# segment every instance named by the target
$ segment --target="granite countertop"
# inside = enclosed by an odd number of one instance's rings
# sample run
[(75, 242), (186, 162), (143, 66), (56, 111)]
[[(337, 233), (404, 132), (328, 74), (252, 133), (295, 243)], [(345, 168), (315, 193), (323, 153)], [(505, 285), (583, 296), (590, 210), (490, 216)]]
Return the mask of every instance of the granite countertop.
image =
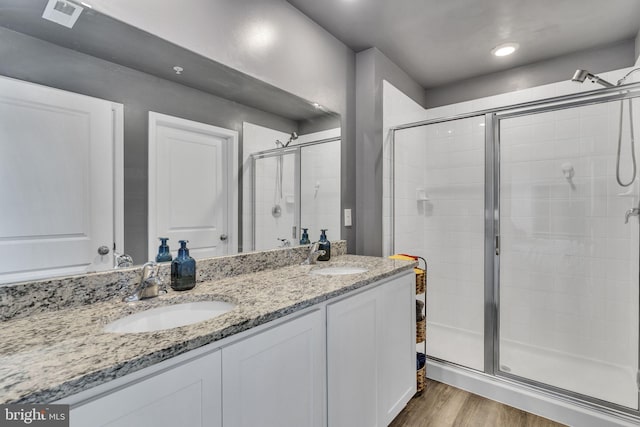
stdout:
[[(162, 361), (356, 289), (414, 267), (412, 262), (343, 254), (328, 262), (310, 266), (296, 265), (198, 283), (194, 290), (183, 292), (169, 291), (166, 295), (134, 303), (122, 303), (119, 298), (83, 306), (40, 313), (2, 322), (2, 337), (0, 341), (0, 403), (49, 403), (112, 380)], [(231, 302), (237, 305), (230, 312), (203, 322), (168, 330), (145, 333), (119, 334), (103, 332), (103, 328), (107, 323), (132, 313), (163, 305), (216, 299)], [(365, 273), (341, 276), (322, 276), (308, 274), (311, 269), (337, 265), (361, 266), (369, 269)]]

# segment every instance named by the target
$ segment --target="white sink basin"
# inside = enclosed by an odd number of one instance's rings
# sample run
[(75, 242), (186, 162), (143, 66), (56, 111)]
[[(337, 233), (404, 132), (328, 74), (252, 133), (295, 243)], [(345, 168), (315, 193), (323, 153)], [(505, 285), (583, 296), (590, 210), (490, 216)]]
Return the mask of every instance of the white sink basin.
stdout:
[(192, 302), (172, 305), (155, 308), (136, 313), (130, 315), (107, 324), (104, 329), (106, 332), (119, 333), (126, 333), (149, 332), (164, 330), (201, 322), (221, 315), (228, 312), (233, 309), (235, 305), (227, 302), (219, 301), (203, 301), (199, 302)]
[(358, 274), (363, 273), (368, 271), (367, 268), (348, 266), (335, 266), (331, 267), (319, 268), (311, 270), (311, 274), (316, 275), (345, 275)]

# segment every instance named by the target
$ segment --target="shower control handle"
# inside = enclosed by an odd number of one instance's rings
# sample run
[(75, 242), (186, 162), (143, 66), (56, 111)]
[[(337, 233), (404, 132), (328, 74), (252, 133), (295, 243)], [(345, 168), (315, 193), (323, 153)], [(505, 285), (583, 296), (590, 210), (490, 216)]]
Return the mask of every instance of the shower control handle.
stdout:
[(632, 208), (628, 210), (627, 210), (625, 214), (625, 223), (626, 225), (629, 221), (629, 218), (632, 216), (640, 216), (640, 208)]

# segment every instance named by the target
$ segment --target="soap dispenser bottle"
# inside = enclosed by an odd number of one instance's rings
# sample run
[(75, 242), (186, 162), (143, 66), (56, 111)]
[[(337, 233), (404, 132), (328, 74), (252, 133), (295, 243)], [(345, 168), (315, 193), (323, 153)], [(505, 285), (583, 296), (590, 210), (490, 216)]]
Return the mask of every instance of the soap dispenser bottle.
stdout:
[(167, 241), (170, 239), (165, 237), (160, 237), (161, 244), (158, 249), (158, 253), (156, 257), (156, 262), (160, 263), (161, 262), (167, 262), (172, 261), (172, 256), (168, 244), (167, 246)]
[(171, 267), (171, 288), (177, 291), (189, 290), (195, 287), (196, 273), (196, 264), (194, 259), (189, 256), (189, 251), (186, 245), (189, 242), (185, 240), (180, 240), (179, 242), (181, 246), (176, 257), (172, 262)]
[(302, 245), (311, 244), (308, 233), (308, 228), (302, 228), (303, 232), (300, 240), (300, 244)]
[(318, 247), (319, 250), (324, 250), (325, 254), (318, 257), (318, 261), (328, 261), (330, 260), (331, 252), (331, 244), (328, 240), (326, 236), (326, 233), (327, 229), (321, 229), (321, 233), (320, 238), (318, 242), (319, 246)]

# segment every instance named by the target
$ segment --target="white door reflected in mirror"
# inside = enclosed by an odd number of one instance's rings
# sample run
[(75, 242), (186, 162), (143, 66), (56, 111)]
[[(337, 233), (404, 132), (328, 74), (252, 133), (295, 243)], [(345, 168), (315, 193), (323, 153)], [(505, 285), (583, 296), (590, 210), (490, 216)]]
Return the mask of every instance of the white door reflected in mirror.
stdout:
[(189, 240), (190, 255), (195, 258), (203, 258), (224, 255), (236, 247), (233, 237), (236, 233), (221, 233), (222, 230), (237, 230), (237, 196), (234, 181), (237, 171), (237, 132), (201, 123), (156, 113), (149, 112), (149, 211), (148, 255), (150, 260), (155, 259), (158, 236), (168, 237), (175, 255), (178, 240)]
[(122, 224), (122, 205), (114, 200), (114, 192), (121, 191), (121, 171), (115, 171), (122, 160), (122, 105), (99, 99), (8, 78), (0, 77), (0, 199), (6, 208), (2, 212), (0, 222), (0, 258), (3, 262), (0, 272), (0, 283), (30, 280), (65, 274), (75, 274), (112, 267), (111, 257), (97, 254), (96, 249), (101, 246), (112, 248), (123, 230), (114, 230), (114, 224)]

